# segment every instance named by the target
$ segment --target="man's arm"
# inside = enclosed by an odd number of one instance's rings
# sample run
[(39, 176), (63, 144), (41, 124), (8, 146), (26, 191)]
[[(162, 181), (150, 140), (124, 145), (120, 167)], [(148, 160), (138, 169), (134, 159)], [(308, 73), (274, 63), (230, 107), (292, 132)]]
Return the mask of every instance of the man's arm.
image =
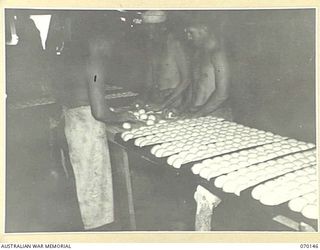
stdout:
[(152, 75), (152, 67), (150, 61), (147, 66), (146, 72), (145, 79), (143, 83), (140, 98), (143, 103), (144, 104), (148, 103), (152, 94), (152, 82), (153, 84)]
[(145, 56), (145, 74), (144, 79), (142, 83), (140, 94), (140, 98), (139, 98), (143, 105), (149, 102), (152, 95), (154, 84), (153, 79), (153, 66), (152, 57), (153, 59), (152, 52), (153, 50), (151, 41), (148, 41), (146, 45)]
[(187, 88), (185, 92), (183, 102), (181, 107), (179, 107), (179, 111), (182, 112), (189, 112), (192, 105), (192, 85), (190, 84)]
[(180, 43), (176, 41), (175, 51), (174, 49), (176, 64), (177, 64), (180, 76), (180, 81), (179, 85), (175, 88), (173, 92), (165, 102), (162, 106), (162, 108), (166, 108), (167, 107), (180, 97), (180, 96), (186, 89), (190, 84), (191, 83), (190, 78), (190, 70), (186, 55)]
[(89, 54), (87, 64), (87, 75), (88, 87), (89, 99), (91, 107), (92, 114), (94, 118), (98, 120), (106, 123), (119, 122), (123, 121), (130, 120), (129, 117), (111, 112), (109, 108), (108, 104), (105, 98), (105, 90), (106, 74), (104, 66), (105, 64), (105, 60), (110, 60), (105, 53), (105, 50), (110, 48), (104, 48), (103, 43), (105, 42), (96, 40), (90, 42), (89, 50)]
[(208, 115), (208, 114), (213, 112), (220, 107), (221, 104), (229, 97), (230, 81), (230, 71), (226, 56), (224, 52), (220, 50), (219, 50), (212, 55), (212, 59), (211, 59), (215, 70), (216, 88), (216, 89), (205, 104), (204, 104), (196, 114), (198, 116), (203, 116)]

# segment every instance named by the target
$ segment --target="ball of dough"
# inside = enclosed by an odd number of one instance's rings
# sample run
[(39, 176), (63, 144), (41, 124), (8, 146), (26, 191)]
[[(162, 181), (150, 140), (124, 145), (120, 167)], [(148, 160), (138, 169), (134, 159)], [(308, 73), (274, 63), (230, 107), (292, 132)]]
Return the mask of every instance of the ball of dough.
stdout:
[(302, 211), (302, 214), (306, 217), (310, 219), (317, 219), (318, 217), (318, 210), (316, 205), (308, 205), (304, 207)]
[(263, 194), (263, 193), (265, 190), (266, 189), (264, 185), (263, 184), (256, 187), (252, 190), (251, 195), (254, 199), (259, 200)]
[(152, 147), (150, 152), (152, 153), (150, 154), (156, 154), (157, 151), (162, 148), (162, 145), (156, 145)]
[(203, 168), (202, 168), (199, 174), (202, 178), (208, 179), (208, 177), (209, 173), (213, 170), (211, 168), (207, 167)]
[(159, 157), (163, 157), (163, 155), (165, 151), (165, 149), (164, 148), (160, 148), (156, 150), (154, 154), (155, 156), (159, 158)]
[(199, 174), (202, 168), (206, 167), (205, 166), (203, 163), (197, 163), (196, 165), (195, 163), (191, 169), (194, 175), (195, 174)]
[(172, 166), (175, 168), (180, 168), (183, 163), (183, 160), (181, 158), (177, 158), (177, 159), (173, 161)]
[(147, 115), (143, 113), (144, 114), (140, 114), (139, 119), (141, 120), (145, 120), (149, 117)]
[(234, 193), (234, 192), (236, 189), (238, 185), (238, 183), (234, 180), (231, 179), (231, 180), (226, 181), (223, 185), (223, 191), (229, 193)]
[(179, 155), (171, 155), (171, 156), (167, 158), (167, 163), (170, 165), (172, 165), (174, 161), (178, 158), (180, 158)]
[(159, 156), (161, 157), (165, 157), (175, 154), (176, 152), (172, 150), (166, 150)]
[(190, 153), (196, 153), (198, 150), (198, 148), (196, 147), (191, 147), (189, 150)]
[(123, 139), (125, 142), (128, 141), (134, 137), (134, 135), (132, 134), (128, 134), (124, 135)]
[(312, 192), (310, 193), (309, 193), (303, 196), (303, 198), (305, 198), (308, 202), (309, 203), (313, 203), (317, 201), (317, 194), (316, 192)]
[(139, 137), (141, 138), (137, 138), (134, 142), (135, 145), (138, 146), (140, 145), (141, 141), (145, 140), (145, 137)]
[(228, 176), (226, 175), (223, 175), (219, 176), (219, 177), (215, 179), (214, 184), (217, 188), (222, 188), (224, 184), (228, 179)]
[(156, 124), (155, 123), (155, 121), (153, 120), (147, 120), (146, 124), (149, 126)]
[(140, 109), (138, 112), (140, 115), (143, 114), (147, 113), (146, 112), (144, 109)]
[(261, 196), (260, 202), (265, 205), (272, 206), (276, 205), (278, 204), (277, 197), (275, 197), (274, 193), (270, 192), (265, 193), (262, 197)]
[(122, 124), (122, 127), (125, 129), (131, 129), (131, 124), (127, 122), (126, 122)]
[(138, 146), (141, 147), (143, 147), (147, 145), (151, 142), (151, 139), (146, 139), (142, 140)]
[(148, 118), (148, 120), (156, 121), (156, 116), (152, 115), (149, 115)]

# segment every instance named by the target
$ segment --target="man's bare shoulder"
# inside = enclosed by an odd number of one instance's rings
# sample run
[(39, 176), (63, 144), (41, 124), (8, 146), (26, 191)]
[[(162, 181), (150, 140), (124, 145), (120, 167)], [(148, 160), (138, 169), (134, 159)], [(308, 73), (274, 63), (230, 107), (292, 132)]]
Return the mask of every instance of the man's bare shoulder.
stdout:
[(101, 35), (89, 38), (88, 40), (89, 46), (89, 51), (91, 55), (103, 56), (104, 55), (109, 54), (112, 49), (113, 44), (114, 46), (114, 40), (106, 35), (104, 34)]
[(227, 59), (226, 52), (224, 48), (219, 46), (220, 47), (218, 47), (214, 49), (210, 50), (210, 56), (213, 63), (227, 63)]
[(185, 47), (181, 41), (173, 35), (172, 34), (169, 38), (168, 36), (169, 50), (170, 52), (168, 53), (171, 53), (176, 56), (180, 58), (186, 56), (186, 51)]

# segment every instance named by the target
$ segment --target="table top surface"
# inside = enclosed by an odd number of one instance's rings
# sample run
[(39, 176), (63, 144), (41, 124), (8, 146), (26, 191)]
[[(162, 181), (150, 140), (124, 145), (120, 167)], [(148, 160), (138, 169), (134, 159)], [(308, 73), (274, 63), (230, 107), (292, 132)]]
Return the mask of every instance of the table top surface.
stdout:
[(260, 183), (242, 192), (240, 196), (237, 196), (233, 194), (223, 192), (221, 189), (215, 187), (214, 183), (215, 177), (209, 181), (202, 178), (198, 175), (194, 175), (191, 170), (191, 168), (196, 162), (189, 163), (182, 165), (181, 169), (176, 169), (171, 166), (167, 164), (167, 157), (159, 158), (155, 157), (150, 151), (153, 146), (138, 147), (134, 145), (134, 140), (130, 140), (126, 142), (121, 138), (121, 133), (125, 130), (119, 126), (108, 126), (107, 129), (110, 140), (116, 143), (124, 148), (128, 151), (133, 152), (137, 154), (141, 157), (153, 163), (156, 168), (165, 168), (172, 172), (172, 174), (176, 174), (181, 175), (181, 177), (189, 178), (193, 183), (196, 183), (201, 185), (210, 191), (224, 200), (232, 200), (236, 202), (243, 202), (251, 205), (249, 206), (257, 211), (260, 211), (263, 216), (271, 220), (278, 215), (282, 215), (287, 217), (297, 222), (304, 222), (316, 228), (317, 228), (317, 220), (308, 219), (301, 214), (293, 211), (288, 208), (288, 202), (275, 206), (267, 206), (262, 204), (258, 201), (253, 199), (250, 194), (254, 187), (260, 185)]

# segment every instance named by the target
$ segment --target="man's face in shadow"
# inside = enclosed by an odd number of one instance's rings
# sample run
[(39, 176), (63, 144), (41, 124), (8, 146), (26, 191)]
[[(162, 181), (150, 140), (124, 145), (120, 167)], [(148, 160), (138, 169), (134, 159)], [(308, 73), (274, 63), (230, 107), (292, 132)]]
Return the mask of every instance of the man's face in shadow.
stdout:
[(185, 31), (187, 32), (187, 36), (188, 40), (192, 41), (195, 46), (199, 47), (203, 46), (208, 36), (207, 26), (191, 26)]
[(92, 54), (92, 55), (112, 57), (113, 53), (116, 43), (115, 39), (111, 38), (113, 37), (103, 36), (97, 36), (90, 44), (90, 50)]

